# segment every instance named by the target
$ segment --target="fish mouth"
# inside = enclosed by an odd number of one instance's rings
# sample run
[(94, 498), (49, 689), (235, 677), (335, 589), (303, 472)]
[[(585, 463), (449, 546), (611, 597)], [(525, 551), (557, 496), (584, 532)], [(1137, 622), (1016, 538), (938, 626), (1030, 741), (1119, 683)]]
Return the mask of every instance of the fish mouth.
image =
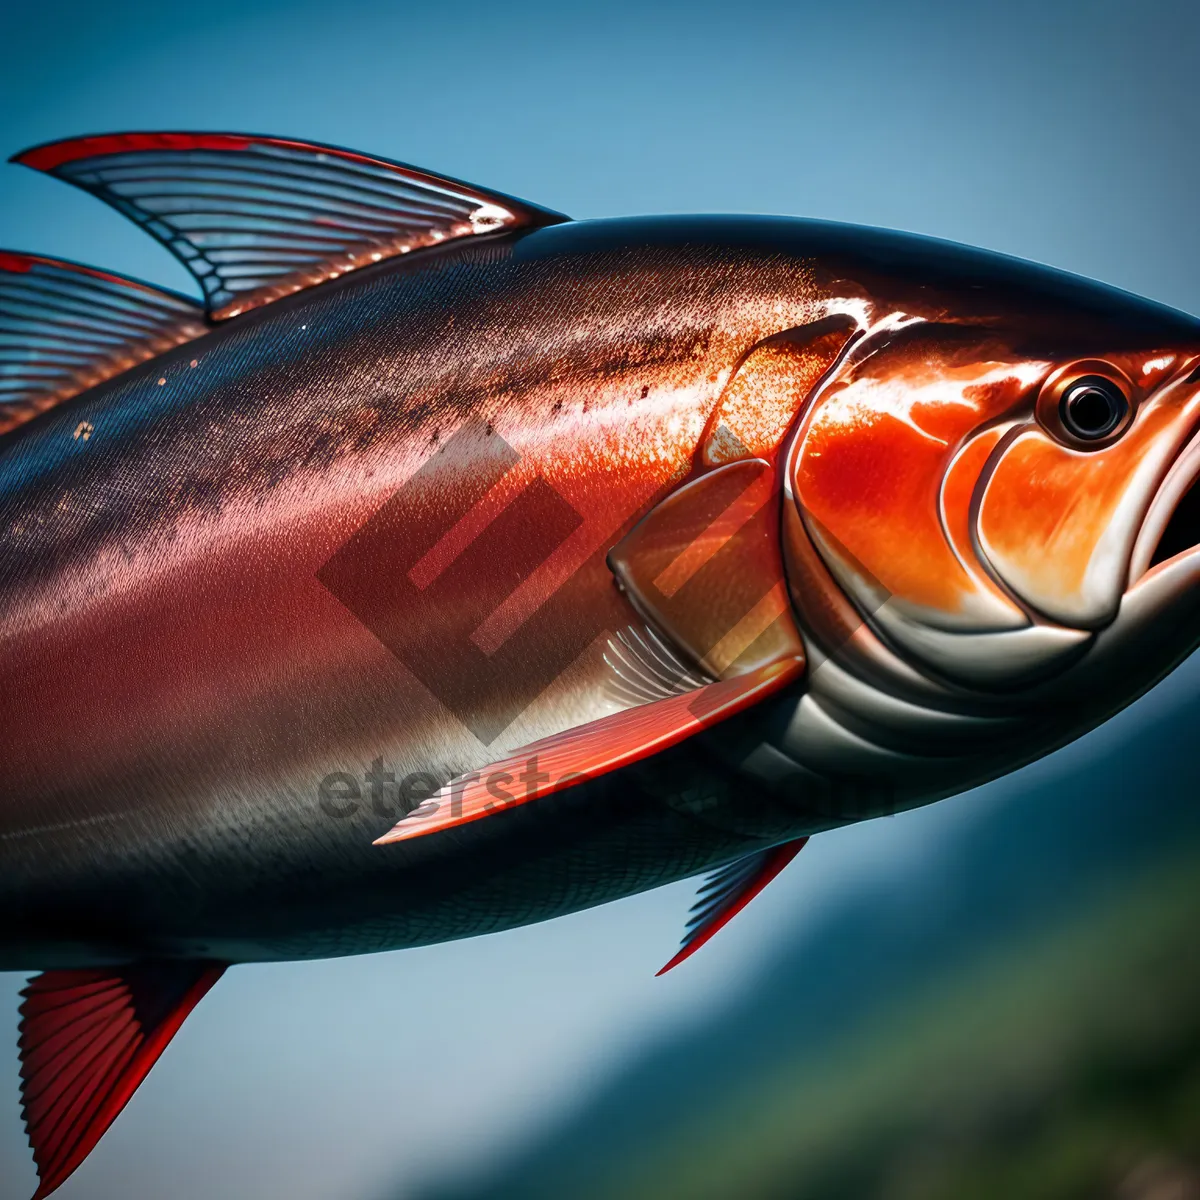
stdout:
[(1131, 561), (1130, 583), (1134, 583), (1157, 568), (1196, 551), (1200, 544), (1200, 470), (1200, 431), (1191, 438), (1168, 471), (1150, 504), (1137, 539)]

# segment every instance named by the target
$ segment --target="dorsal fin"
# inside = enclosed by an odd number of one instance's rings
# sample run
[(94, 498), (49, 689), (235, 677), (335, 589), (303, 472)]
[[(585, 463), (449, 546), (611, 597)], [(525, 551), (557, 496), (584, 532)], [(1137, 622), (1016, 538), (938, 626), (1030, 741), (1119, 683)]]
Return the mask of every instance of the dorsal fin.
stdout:
[(191, 299), (125, 277), (42, 256), (0, 251), (0, 435), (51, 407), (147, 359), (209, 331), (201, 308)]
[(223, 963), (171, 962), (89, 970), (56, 970), (38, 975), (22, 993), (20, 1040), (22, 1109), (41, 1183), (33, 1200), (40, 1200), (60, 1186), (85, 1159), (137, 1089), (192, 1009), (223, 973)]
[(413, 167), (335, 147), (253, 135), (166, 133), (134, 133), (84, 137), (45, 144), (15, 155), (13, 161), (45, 171), (89, 191), (128, 216), (170, 249), (201, 283), (211, 318), (223, 319), (375, 261), (464, 236), (567, 221), (566, 216)]

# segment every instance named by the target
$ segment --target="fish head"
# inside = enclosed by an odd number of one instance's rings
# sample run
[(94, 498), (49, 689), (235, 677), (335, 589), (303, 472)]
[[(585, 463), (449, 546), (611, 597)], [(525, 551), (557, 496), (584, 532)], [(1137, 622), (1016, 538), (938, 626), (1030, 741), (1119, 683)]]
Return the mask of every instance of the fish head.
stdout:
[(1115, 711), (1186, 656), (1200, 640), (1200, 487), (1187, 499), (1200, 471), (1200, 324), (1106, 289), (1104, 306), (999, 290), (961, 306), (953, 293), (912, 293), (907, 304), (879, 305), (809, 400), (784, 460), (785, 550), (797, 605), (813, 616), (812, 586), (818, 576), (838, 594), (823, 601), (825, 647), (834, 641), (827, 611), (840, 602), (907, 669), (961, 696), (1037, 695), (1068, 683), (1104, 691), (1103, 713)]

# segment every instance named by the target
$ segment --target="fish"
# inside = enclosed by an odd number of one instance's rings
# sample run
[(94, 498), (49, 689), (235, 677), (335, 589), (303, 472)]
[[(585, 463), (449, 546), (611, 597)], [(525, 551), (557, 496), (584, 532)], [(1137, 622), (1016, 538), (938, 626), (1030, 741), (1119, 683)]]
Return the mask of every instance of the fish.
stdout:
[(1200, 321), (1159, 304), (1044, 266), (911, 234), (789, 217), (657, 217), (584, 220), (375, 155), (288, 139), (215, 133), (132, 133), (71, 138), (19, 153), (13, 161), (81, 188), (127, 216), (179, 258), (197, 282), (194, 297), (37, 253), (0, 252), (0, 969), (33, 973), (21, 1003), (22, 1111), (45, 1198), (80, 1167), (195, 1007), (231, 965), (398, 950), (525, 925), (694, 876), (705, 877), (670, 970), (689, 958), (785, 869), (814, 834), (953, 796), (1023, 766), (1097, 727), (1172, 671), (1200, 642)]

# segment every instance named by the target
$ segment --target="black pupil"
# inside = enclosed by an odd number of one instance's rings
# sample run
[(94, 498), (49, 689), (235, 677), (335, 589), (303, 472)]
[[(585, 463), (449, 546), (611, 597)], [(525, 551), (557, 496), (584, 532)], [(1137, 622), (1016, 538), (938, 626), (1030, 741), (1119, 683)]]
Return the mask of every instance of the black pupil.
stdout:
[(1114, 430), (1124, 415), (1126, 407), (1125, 397), (1108, 381), (1101, 379), (1080, 380), (1069, 389), (1063, 398), (1061, 407), (1064, 421), (1069, 431), (1081, 438), (1093, 439), (1106, 436)]

